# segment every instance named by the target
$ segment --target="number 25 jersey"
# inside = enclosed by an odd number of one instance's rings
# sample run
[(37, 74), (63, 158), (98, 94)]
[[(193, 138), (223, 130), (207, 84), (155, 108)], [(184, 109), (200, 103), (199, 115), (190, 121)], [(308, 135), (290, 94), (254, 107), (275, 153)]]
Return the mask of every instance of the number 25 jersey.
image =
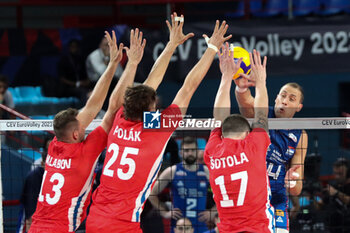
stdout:
[[(128, 222), (140, 222), (140, 218), (143, 206), (151, 191), (160, 168), (164, 151), (171, 134), (175, 131), (176, 127), (171, 127), (166, 129), (148, 130), (143, 129), (143, 122), (126, 120), (123, 115), (123, 107), (121, 107), (117, 113), (111, 130), (108, 137), (108, 142), (107, 151), (100, 183), (100, 185), (93, 194), (93, 203), (90, 212), (91, 216), (99, 216), (103, 219), (111, 219), (122, 220)], [(178, 123), (182, 118), (179, 106), (172, 104), (162, 112), (161, 120), (164, 117), (169, 119), (174, 123)]]

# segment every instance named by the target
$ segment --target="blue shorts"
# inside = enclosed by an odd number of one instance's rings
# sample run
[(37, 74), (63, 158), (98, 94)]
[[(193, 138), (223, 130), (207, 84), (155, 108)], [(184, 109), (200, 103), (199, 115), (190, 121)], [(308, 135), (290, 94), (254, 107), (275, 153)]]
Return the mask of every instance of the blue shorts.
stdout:
[(274, 203), (273, 205), (275, 209), (275, 224), (276, 228), (284, 229), (289, 230), (289, 222), (288, 211), (288, 207), (287, 202), (277, 203), (279, 204)]

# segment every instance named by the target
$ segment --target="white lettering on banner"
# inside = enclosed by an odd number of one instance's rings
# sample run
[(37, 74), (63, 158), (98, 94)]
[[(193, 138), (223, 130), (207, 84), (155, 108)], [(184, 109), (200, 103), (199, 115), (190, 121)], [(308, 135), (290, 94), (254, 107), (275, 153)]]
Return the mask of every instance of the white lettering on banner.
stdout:
[(118, 138), (129, 141), (141, 141), (140, 136), (141, 131), (133, 131), (133, 128), (129, 129), (131, 130), (129, 131), (125, 129), (119, 128), (117, 125), (113, 133), (114, 136), (115, 134)]
[(340, 31), (338, 32), (327, 32), (323, 34), (319, 32), (313, 32), (310, 37), (310, 40), (315, 43), (313, 43), (311, 51), (312, 54), (322, 54), (327, 53), (325, 54), (342, 53), (348, 53), (349, 51), (349, 47), (348, 43), (350, 35), (350, 33), (344, 32), (346, 31)]
[[(347, 53), (350, 51), (349, 44), (350, 33), (345, 31), (330, 32), (329, 31), (324, 33), (316, 32), (311, 33), (308, 39), (298, 37), (290, 38), (285, 38), (290, 36), (289, 34), (271, 33), (266, 34), (265, 38), (253, 36), (241, 36), (239, 41), (234, 42), (235, 46), (244, 48), (250, 52), (256, 49), (260, 52), (262, 56), (273, 56), (277, 57), (282, 56), (291, 56), (294, 61), (298, 61), (302, 56), (305, 48), (305, 44), (307, 40), (311, 43), (310, 53), (313, 55), (324, 54), (337, 54)], [(191, 39), (180, 45), (171, 58), (171, 62), (175, 62), (179, 60), (183, 61), (187, 61), (190, 57), (191, 50), (194, 44)], [(207, 45), (204, 38), (197, 38), (197, 59), (201, 58), (207, 48)], [(165, 47), (164, 43), (160, 42), (153, 47), (153, 59), (156, 60), (161, 52)]]
[(247, 157), (243, 151), (239, 156), (235, 155), (231, 155), (226, 157), (220, 158), (216, 158), (210, 157), (210, 169), (218, 169), (222, 168), (231, 167), (235, 165), (239, 165), (249, 161)]
[(49, 155), (47, 155), (46, 162), (45, 162), (47, 166), (54, 167), (60, 169), (70, 169), (71, 167), (71, 159), (60, 159), (54, 158)]
[[(253, 51), (254, 48), (258, 50), (261, 54), (261, 56), (266, 56), (264, 55), (273, 56), (290, 56), (294, 53), (293, 60), (299, 60), (302, 54), (304, 48), (305, 40), (303, 39), (288, 39), (280, 40), (279, 34), (275, 33), (273, 34), (267, 34), (266, 40), (259, 40), (258, 42), (255, 36), (247, 37), (243, 36), (241, 39), (243, 47), (249, 51)], [(239, 42), (237, 43), (234, 44), (240, 44)]]

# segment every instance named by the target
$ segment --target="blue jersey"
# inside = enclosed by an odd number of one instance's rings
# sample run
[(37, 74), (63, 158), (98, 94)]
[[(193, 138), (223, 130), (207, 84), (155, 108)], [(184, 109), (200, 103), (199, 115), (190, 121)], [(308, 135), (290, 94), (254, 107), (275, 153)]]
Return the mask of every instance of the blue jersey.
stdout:
[[(176, 165), (176, 169), (173, 180), (171, 183), (171, 189), (173, 201), (173, 208), (179, 208), (182, 212), (183, 217), (187, 217), (192, 223), (194, 229), (194, 233), (200, 233), (204, 232), (208, 230), (205, 223), (198, 221), (198, 214), (206, 209), (207, 194), (209, 182), (205, 173), (203, 165), (199, 165), (199, 169), (194, 172), (184, 169), (183, 165), (184, 164), (180, 163)], [(174, 228), (176, 225), (176, 221), (172, 219), (172, 233)]]
[[(286, 175), (287, 170), (287, 166), (290, 161), (293, 157), (300, 138), (303, 130), (269, 130), (269, 134), (271, 143), (267, 151), (266, 161), (267, 163), (267, 170), (269, 178), (271, 189), (272, 196), (271, 203), (275, 209), (275, 213), (276, 227), (283, 229), (289, 229), (288, 211), (288, 199), (286, 190), (284, 184), (285, 184), (284, 180)], [(268, 118), (276, 118), (273, 107), (270, 106)]]

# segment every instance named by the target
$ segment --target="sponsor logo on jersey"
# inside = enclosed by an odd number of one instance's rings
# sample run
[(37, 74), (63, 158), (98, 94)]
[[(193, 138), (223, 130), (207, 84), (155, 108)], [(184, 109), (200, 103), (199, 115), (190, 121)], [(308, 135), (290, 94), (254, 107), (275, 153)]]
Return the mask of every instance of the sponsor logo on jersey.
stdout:
[(177, 186), (184, 186), (184, 183), (182, 181), (178, 181), (180, 182), (177, 182)]
[(276, 221), (277, 222), (283, 223), (283, 221), (282, 217), (279, 216)]
[(280, 216), (284, 217), (284, 211), (280, 209), (276, 209), (276, 213), (275, 211), (276, 216)]
[(294, 155), (295, 151), (295, 148), (290, 146), (288, 146), (288, 148), (286, 152), (286, 154), (291, 156)]
[(204, 181), (200, 181), (200, 186), (201, 188), (205, 188), (206, 186), (206, 182)]
[(206, 173), (203, 171), (198, 171), (197, 174), (197, 176), (206, 176)]
[(147, 111), (143, 113), (143, 128), (146, 129), (160, 129), (161, 125), (161, 114), (158, 109), (157, 111), (153, 112), (151, 112)]
[(291, 138), (296, 144), (297, 140), (297, 137), (292, 133), (290, 133), (288, 134), (289, 138)]
[(179, 170), (180, 171), (176, 171), (175, 175), (180, 176), (187, 176), (187, 173), (185, 171)]

